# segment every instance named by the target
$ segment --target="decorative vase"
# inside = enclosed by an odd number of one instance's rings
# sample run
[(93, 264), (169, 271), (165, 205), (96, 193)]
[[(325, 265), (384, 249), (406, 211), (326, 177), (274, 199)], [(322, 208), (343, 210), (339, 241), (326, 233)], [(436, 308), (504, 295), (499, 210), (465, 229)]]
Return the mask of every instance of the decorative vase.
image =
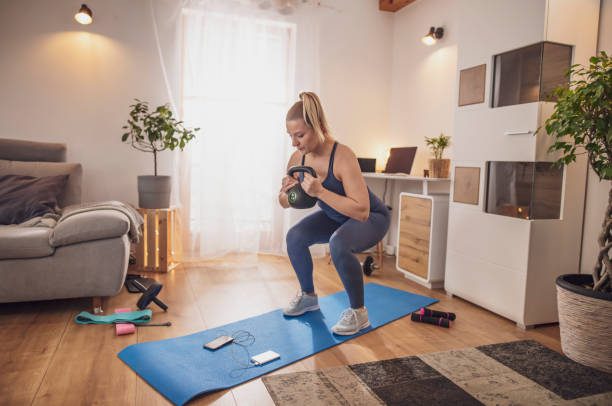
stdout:
[(560, 331), (562, 351), (572, 360), (608, 373), (612, 373), (612, 293), (596, 292), (591, 289), (582, 287), (593, 283), (593, 277), (588, 274), (569, 274), (559, 276), (556, 281)]
[(450, 172), (450, 159), (429, 159), (429, 176), (433, 178), (449, 178)]
[(171, 181), (171, 176), (153, 176), (147, 175), (145, 176), (138, 176), (138, 194), (139, 198), (138, 205), (141, 208), (156, 209), (165, 208), (169, 208), (170, 203)]

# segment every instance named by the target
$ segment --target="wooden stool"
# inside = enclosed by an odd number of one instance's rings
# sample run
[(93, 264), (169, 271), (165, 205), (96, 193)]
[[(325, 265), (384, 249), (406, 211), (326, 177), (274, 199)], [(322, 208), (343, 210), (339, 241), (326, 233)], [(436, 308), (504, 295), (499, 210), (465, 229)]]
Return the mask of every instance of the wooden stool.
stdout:
[(159, 209), (148, 209), (138, 208), (144, 219), (144, 227), (142, 239), (138, 244), (136, 248), (136, 262), (133, 271), (157, 272), (168, 272), (178, 265), (174, 260), (174, 239), (177, 217), (177, 208)]
[(383, 252), (384, 252), (383, 248), (383, 244), (382, 240), (377, 243), (376, 248), (377, 256), (377, 260), (378, 270), (382, 272), (383, 268)]

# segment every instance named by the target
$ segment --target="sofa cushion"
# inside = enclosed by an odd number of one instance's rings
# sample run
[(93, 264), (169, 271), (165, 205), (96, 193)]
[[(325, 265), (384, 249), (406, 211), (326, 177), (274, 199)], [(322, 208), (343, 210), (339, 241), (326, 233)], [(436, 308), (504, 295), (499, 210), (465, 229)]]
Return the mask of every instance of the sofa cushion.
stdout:
[(0, 226), (0, 259), (13, 259), (28, 258), (45, 257), (54, 254), (54, 248), (50, 245), (49, 241), (52, 229), (44, 227), (29, 227), (7, 226)]
[(64, 190), (69, 175), (63, 175), (39, 177), (20, 175), (0, 175), (0, 224), (6, 225), (15, 224), (19, 224), (34, 217), (41, 216), (48, 213), (55, 213), (59, 212), (58, 201), (58, 197)]
[(19, 161), (34, 161), (57, 162), (65, 162), (66, 158), (66, 145), (61, 143), (54, 143), (0, 138), (0, 159)]
[(93, 210), (93, 211), (78, 213), (70, 216), (64, 219), (60, 218), (50, 238), (50, 242), (53, 247), (57, 247), (67, 245), (88, 241), (118, 237), (122, 236), (128, 232), (130, 225), (128, 218), (121, 212), (114, 210)]
[(4, 160), (0, 159), (0, 175), (25, 175), (38, 177), (60, 175), (69, 175), (68, 181), (64, 191), (59, 197), (58, 202), (60, 207), (64, 207), (73, 204), (77, 204), (81, 203), (81, 186), (82, 168), (80, 164), (72, 163), (40, 162), (25, 162)]

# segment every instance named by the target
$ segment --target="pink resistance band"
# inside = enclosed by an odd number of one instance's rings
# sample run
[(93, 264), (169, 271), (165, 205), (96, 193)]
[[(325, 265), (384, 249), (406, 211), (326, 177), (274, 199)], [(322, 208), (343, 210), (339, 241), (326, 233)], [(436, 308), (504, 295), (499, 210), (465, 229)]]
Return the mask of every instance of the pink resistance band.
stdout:
[[(136, 330), (136, 326), (132, 323), (119, 323), (115, 324), (116, 331), (116, 335), (118, 336), (122, 335), (133, 334)], [(125, 313), (130, 312), (133, 310), (129, 308), (120, 308), (115, 310), (115, 313)]]

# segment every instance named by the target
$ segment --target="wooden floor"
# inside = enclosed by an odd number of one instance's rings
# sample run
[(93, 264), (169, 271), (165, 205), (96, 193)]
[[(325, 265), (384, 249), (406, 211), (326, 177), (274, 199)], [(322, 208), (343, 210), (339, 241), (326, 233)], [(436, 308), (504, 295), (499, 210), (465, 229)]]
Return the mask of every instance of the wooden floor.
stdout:
[[(0, 405), (66, 405), (89, 404), (138, 405), (169, 404), (166, 400), (128, 368), (116, 355), (129, 344), (185, 335), (259, 314), (284, 306), (297, 290), (297, 282), (287, 258), (264, 255), (234, 256), (212, 261), (184, 264), (169, 274), (154, 276), (165, 285), (160, 296), (169, 306), (167, 314), (154, 307), (154, 322), (172, 320), (172, 327), (141, 328), (134, 335), (115, 337), (113, 325), (77, 325), (71, 320), (80, 310), (89, 310), (90, 301), (82, 299), (20, 304), (0, 304)], [(442, 290), (429, 290), (407, 280), (395, 270), (392, 258), (385, 258), (385, 269), (367, 280), (433, 297), (441, 301), (431, 308), (457, 312), (457, 320), (450, 330), (413, 322), (405, 317), (355, 339), (274, 372), (279, 373), (309, 370), (424, 353), (530, 338), (560, 352), (558, 325), (546, 326), (526, 331), (519, 330), (514, 323), (458, 298), (448, 298)], [(261, 380), (257, 379), (228, 390), (200, 398), (191, 404), (268, 405), (272, 402)], [(321, 297), (343, 289), (336, 272), (324, 259), (315, 261), (315, 284)], [(134, 307), (138, 296), (124, 291), (106, 302), (106, 312), (119, 307)]]

